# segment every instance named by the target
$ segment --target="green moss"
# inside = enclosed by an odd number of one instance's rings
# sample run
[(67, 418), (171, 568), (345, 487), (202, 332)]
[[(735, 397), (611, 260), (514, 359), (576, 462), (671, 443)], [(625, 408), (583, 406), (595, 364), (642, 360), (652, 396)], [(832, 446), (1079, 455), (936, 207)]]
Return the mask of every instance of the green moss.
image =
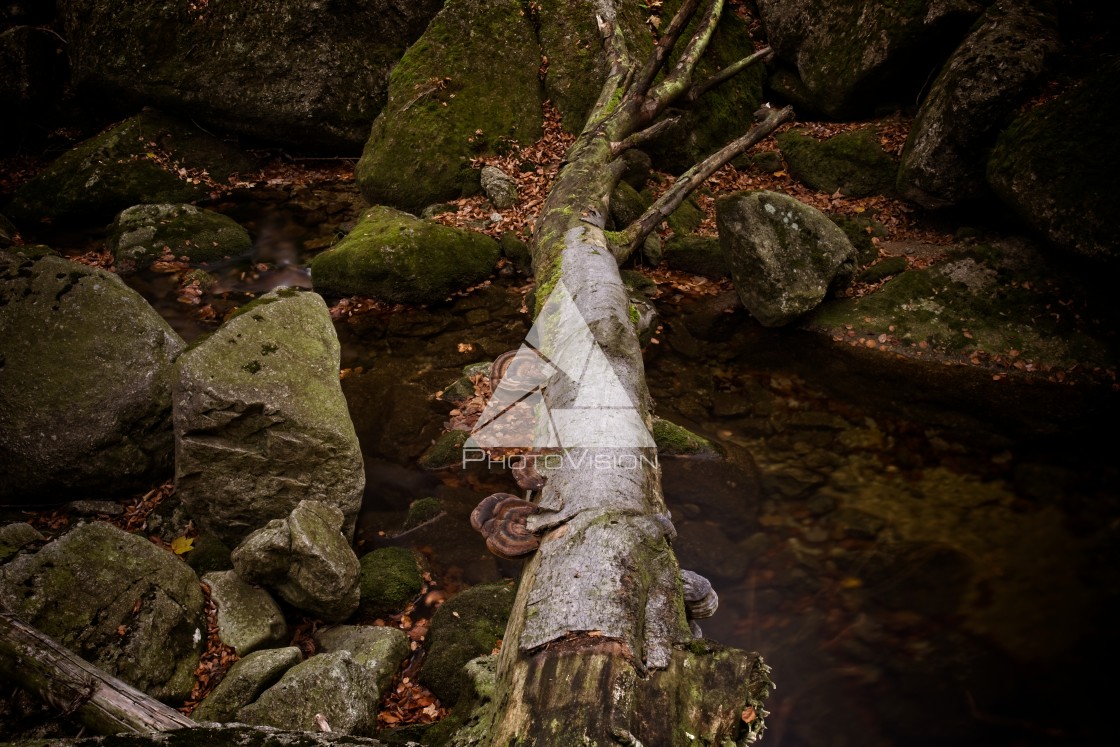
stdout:
[(433, 497), (425, 497), (412, 502), (409, 506), (408, 512), (405, 520), (402, 526), (402, 530), (408, 530), (416, 527), (430, 520), (443, 513), (443, 507), (441, 502), (437, 499)]
[(724, 454), (723, 449), (718, 445), (696, 434), (681, 426), (660, 418), (654, 418), (653, 425), (653, 435), (659, 454), (667, 456), (697, 456), (720, 457)]
[(889, 257), (867, 268), (860, 276), (860, 281), (867, 283), (875, 283), (893, 275), (897, 275), (904, 272), (907, 268), (908, 264), (905, 257)]
[(421, 468), (429, 470), (438, 470), (461, 466), (462, 462), (462, 450), (470, 435), (464, 431), (453, 430), (445, 432), (438, 437), (435, 442), (418, 458), (418, 463)]
[(810, 187), (831, 194), (839, 190), (849, 196), (863, 196), (892, 193), (898, 166), (894, 159), (884, 151), (873, 129), (865, 128), (839, 134), (824, 141), (819, 141), (796, 130), (790, 130), (775, 136), (791, 175)]
[(730, 276), (730, 267), (716, 237), (689, 236), (675, 236), (666, 243), (664, 255), (666, 263), (670, 268), (715, 279)]
[(498, 260), (500, 251), (497, 242), (487, 236), (417, 219), (413, 216), (387, 207), (375, 207), (368, 210), (352, 231), (333, 248), (316, 256), (311, 267), (313, 283), (317, 291), (338, 295), (359, 294), (390, 302), (425, 303), (442, 301), (452, 294), (486, 278)]
[(677, 234), (682, 235), (691, 234), (698, 229), (703, 219), (703, 214), (696, 202), (690, 197), (683, 202), (667, 219), (668, 226)]
[(512, 0), (449, 0), (421, 37), (403, 56), (390, 76), (388, 104), (376, 120), (355, 174), (363, 194), (371, 203), (394, 205), (417, 212), (432, 203), (452, 199), (478, 191), (478, 173), (471, 168), (470, 159), (479, 155), (507, 150), (510, 141), (528, 143), (538, 139), (542, 131), (540, 83), (537, 76), (541, 53), (532, 28), (519, 2)]
[(639, 192), (627, 182), (620, 182), (612, 193), (610, 201), (610, 215), (615, 227), (623, 229), (639, 218), (652, 203), (652, 198), (645, 192)]
[(843, 231), (856, 251), (857, 261), (861, 266), (876, 260), (878, 250), (872, 239), (873, 228), (869, 219), (863, 218), (854, 218), (837, 214), (827, 214), (827, 217)]
[(185, 257), (194, 262), (207, 262), (247, 253), (253, 246), (247, 231), (230, 218), (214, 212), (183, 204), (145, 204), (131, 207), (121, 212), (113, 223), (107, 245), (113, 253), (119, 267), (127, 270), (142, 269), (161, 256), (166, 251), (177, 257)]
[(359, 611), (364, 615), (375, 618), (384, 617), (401, 612), (413, 598), (419, 594), (423, 587), (423, 581), (416, 558), (410, 548), (388, 547), (375, 550), (361, 557), (360, 589), (361, 593)]

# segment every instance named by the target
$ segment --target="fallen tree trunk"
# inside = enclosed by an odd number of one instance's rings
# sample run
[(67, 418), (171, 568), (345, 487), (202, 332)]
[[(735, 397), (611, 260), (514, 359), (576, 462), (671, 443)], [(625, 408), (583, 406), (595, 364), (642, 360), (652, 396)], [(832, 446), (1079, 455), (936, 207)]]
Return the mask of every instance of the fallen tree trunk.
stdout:
[(148, 733), (196, 727), (193, 720), (85, 661), (48, 636), (27, 625), (8, 612), (0, 612), (0, 671), (12, 682), (35, 694), (66, 715), (72, 715), (97, 734)]
[[(699, 0), (685, 0), (644, 63), (639, 66), (615, 8), (622, 0), (598, 0), (597, 22), (611, 66), (597, 103), (571, 149), (537, 221), (533, 247), (538, 313), (530, 345), (553, 370), (537, 404), (536, 454), (550, 454), (543, 463), (547, 481), (525, 529), (540, 536), (540, 546), (523, 569), (513, 614), (506, 630), (488, 720), (489, 742), (495, 745), (653, 745), (750, 743), (763, 729), (762, 706), (771, 685), (761, 657), (694, 638), (686, 618), (678, 564), (670, 544), (675, 534), (665, 505), (651, 432), (652, 413), (636, 326), (618, 267), (675, 207), (717, 169), (793, 117), (792, 109), (761, 110), (751, 131), (684, 174), (638, 221), (618, 231), (606, 231), (610, 197), (625, 169), (620, 153), (664, 131), (662, 114), (673, 102), (686, 102), (767, 53), (754, 54), (711, 79), (697, 82), (691, 77), (722, 13), (723, 0), (708, 0), (698, 15)], [(693, 29), (682, 50), (676, 49), (686, 27)]]

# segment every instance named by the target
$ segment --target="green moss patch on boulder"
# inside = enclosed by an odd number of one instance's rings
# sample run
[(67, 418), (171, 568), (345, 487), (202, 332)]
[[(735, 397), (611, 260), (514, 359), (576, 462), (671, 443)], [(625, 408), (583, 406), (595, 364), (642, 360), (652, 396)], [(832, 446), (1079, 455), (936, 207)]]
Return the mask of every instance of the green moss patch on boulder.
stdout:
[(730, 276), (730, 267), (717, 238), (692, 235), (686, 236), (675, 236), (666, 242), (664, 256), (665, 263), (672, 269), (716, 279)]
[(640, 192), (624, 181), (620, 181), (611, 194), (609, 210), (611, 219), (615, 228), (621, 230), (640, 217), (653, 202), (652, 196), (648, 191)]
[(836, 135), (822, 142), (796, 130), (789, 130), (775, 136), (791, 175), (814, 189), (831, 194), (839, 191), (848, 196), (861, 197), (879, 194), (889, 194), (893, 191), (897, 169), (896, 160), (884, 151), (873, 128), (863, 128)]
[(320, 292), (336, 295), (364, 295), (388, 302), (429, 303), (443, 301), (451, 294), (483, 280), (490, 274), (499, 257), (499, 244), (487, 236), (434, 223), (391, 208), (379, 206), (368, 210), (350, 233), (333, 248), (315, 257), (311, 266), (313, 284)]
[(1120, 62), (1114, 61), (1075, 90), (1021, 116), (1000, 136), (987, 166), (987, 180), (1001, 200), (1013, 208), (1025, 223), (1046, 237), (1052, 244), (1074, 254), (1115, 264), (1120, 258), (1120, 224), (1115, 219), (1115, 208), (1111, 196), (1120, 158), (1120, 139), (1116, 135), (1116, 123), (1120, 117)]
[(514, 593), (513, 586), (505, 581), (471, 587), (444, 603), (433, 616), (428, 637), (429, 651), (417, 679), (445, 703), (455, 703), (463, 685), (463, 667), (474, 658), (490, 653), (504, 634), (506, 623), (513, 607)]
[(379, 701), (389, 687), (401, 664), (411, 653), (409, 637), (404, 631), (394, 627), (377, 626), (336, 625), (316, 632), (315, 640), (322, 653), (349, 652), (357, 663), (366, 669), (370, 688), (375, 693), (375, 699)]
[(178, 203), (194, 201), (208, 195), (212, 188), (205, 180), (225, 183), (233, 173), (250, 170), (252, 163), (236, 149), (193, 126), (153, 111), (147, 111), (106, 130), (64, 154), (41, 173), (20, 187), (7, 209), (9, 216), (19, 224), (31, 226), (44, 221), (56, 224), (109, 222), (120, 210), (142, 203)]
[(95, 522), (78, 526), (32, 555), (21, 555), (0, 569), (0, 606), (17, 614), (22, 620), (60, 641), (76, 654), (152, 696), (168, 702), (182, 702), (190, 693), (205, 638), (203, 599), (195, 574), (181, 559), (141, 537), (126, 533), (106, 523)]
[(206, 574), (201, 580), (210, 588), (210, 597), (217, 609), (216, 617), (219, 637), (222, 643), (234, 649), (238, 656), (244, 656), (256, 650), (277, 645), (288, 639), (288, 626), (279, 607), (266, 590), (243, 581), (234, 571), (222, 571)]
[(173, 361), (184, 347), (183, 341), (140, 295), (126, 286), (116, 275), (50, 255), (34, 259), (16, 253), (0, 252), (0, 388), (0, 504), (61, 503), (77, 495), (90, 498), (144, 488), (165, 477), (172, 467), (171, 386)]
[(653, 425), (653, 437), (657, 445), (658, 453), (664, 456), (722, 457), (724, 452), (721, 447), (709, 440), (683, 427), (662, 418), (654, 418)]
[(693, 233), (699, 228), (704, 216), (695, 199), (689, 197), (667, 218), (666, 223), (677, 235), (684, 235)]
[(166, 252), (178, 258), (186, 257), (191, 262), (208, 262), (247, 253), (253, 246), (248, 232), (234, 220), (224, 215), (187, 204), (146, 204), (133, 206), (119, 213), (110, 229), (107, 247), (113, 254), (118, 271), (142, 270)]
[(234, 663), (218, 685), (192, 712), (191, 717), (197, 722), (230, 722), (236, 718), (239, 710), (253, 702), (262, 692), (276, 683), (286, 671), (300, 663), (303, 658), (299, 647), (292, 646), (283, 648), (255, 651)]
[(266, 295), (178, 358), (174, 385), (177, 495), (202, 529), (232, 546), (271, 519), (286, 517), (301, 500), (315, 500), (338, 507), (346, 518), (342, 533), (350, 537), (364, 490), (364, 469), (359, 444), (339, 382), (340, 346), (324, 300), (317, 294), (280, 289)]
[(375, 122), (355, 174), (363, 195), (373, 204), (388, 204), (417, 212), (430, 204), (477, 192), (479, 178), (469, 159), (505, 149), (510, 141), (530, 143), (542, 135), (542, 93), (538, 75), (541, 54), (532, 25), (520, 2), (514, 0), (449, 0), (390, 75), (388, 103)]
[(541, 0), (537, 4), (540, 9), (536, 18), (538, 37), (542, 53), (548, 60), (548, 71), (545, 81), (545, 88), (549, 99), (560, 111), (564, 130), (575, 133), (580, 131), (597, 99), (608, 70), (608, 65), (599, 40), (599, 31), (595, 24), (596, 8), (593, 0)]
[(390, 547), (377, 549), (360, 557), (361, 570), (360, 581), (361, 598), (360, 607), (362, 614), (373, 618), (384, 617), (401, 612), (423, 589), (423, 581), (416, 558), (409, 548)]
[(728, 258), (737, 292), (749, 312), (764, 326), (782, 326), (813, 309), (822, 301), (832, 287), (848, 282), (854, 273), (855, 251), (845, 234), (821, 212), (786, 195), (764, 191), (735, 193), (717, 202), (717, 222), (721, 247)]

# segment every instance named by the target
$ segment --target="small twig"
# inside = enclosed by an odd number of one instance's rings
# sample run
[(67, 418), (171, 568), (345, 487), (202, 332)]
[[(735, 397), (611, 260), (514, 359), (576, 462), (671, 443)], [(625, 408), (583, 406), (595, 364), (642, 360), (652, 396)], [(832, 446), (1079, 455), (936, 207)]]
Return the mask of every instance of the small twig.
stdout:
[(620, 142), (611, 142), (611, 157), (615, 158), (625, 151), (656, 138), (677, 124), (680, 120), (680, 116), (671, 116), (663, 119), (645, 129), (632, 134)]
[(722, 69), (707, 79), (690, 87), (683, 97), (686, 103), (690, 104), (694, 103), (707, 91), (741, 72), (758, 61), (768, 62), (774, 57), (774, 52), (771, 47), (765, 47), (751, 55), (735, 62)]
[(680, 7), (665, 32), (657, 42), (641, 71), (635, 80), (635, 84), (630, 93), (635, 97), (644, 97), (658, 74), (667, 61), (672, 50), (684, 29), (694, 14), (699, 4), (699, 0), (685, 0)]

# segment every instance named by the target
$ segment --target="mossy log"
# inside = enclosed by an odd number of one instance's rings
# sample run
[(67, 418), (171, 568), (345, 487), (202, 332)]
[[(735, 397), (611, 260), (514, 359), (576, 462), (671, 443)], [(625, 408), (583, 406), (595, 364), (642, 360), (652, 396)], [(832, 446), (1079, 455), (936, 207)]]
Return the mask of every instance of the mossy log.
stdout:
[[(598, 100), (571, 149), (536, 222), (532, 257), (537, 276), (537, 350), (560, 369), (573, 348), (597, 348), (605, 359), (600, 376), (617, 380), (636, 418), (622, 419), (608, 406), (591, 407), (605, 441), (574, 444), (560, 440), (564, 459), (554, 462), (528, 529), (541, 536), (539, 548), (525, 566), (498, 663), (493, 698), (478, 716), (489, 728), (489, 745), (746, 744), (761, 734), (770, 671), (758, 656), (693, 638), (686, 618), (678, 564), (671, 544), (674, 533), (664, 501), (652, 432), (653, 418), (637, 330), (628, 313), (628, 297), (617, 268), (672, 211), (714, 171), (793, 117), (792, 110), (765, 110), (747, 134), (690, 169), (641, 216), (615, 233), (604, 230), (611, 197), (625, 169), (621, 153), (659, 133), (667, 107), (689, 102), (717, 81), (692, 79), (722, 11), (723, 0), (685, 0), (644, 63), (633, 57), (635, 31), (621, 22), (621, 0), (598, 0), (595, 4), (600, 35), (611, 66)], [(569, 376), (551, 378), (542, 395), (549, 415), (579, 409), (588, 390)]]
[(0, 670), (6, 679), (35, 694), (67, 715), (72, 715), (96, 733), (103, 734), (160, 732), (197, 726), (195, 721), (92, 665), (71, 652), (53, 639), (19, 620), (11, 613), (0, 611)]

